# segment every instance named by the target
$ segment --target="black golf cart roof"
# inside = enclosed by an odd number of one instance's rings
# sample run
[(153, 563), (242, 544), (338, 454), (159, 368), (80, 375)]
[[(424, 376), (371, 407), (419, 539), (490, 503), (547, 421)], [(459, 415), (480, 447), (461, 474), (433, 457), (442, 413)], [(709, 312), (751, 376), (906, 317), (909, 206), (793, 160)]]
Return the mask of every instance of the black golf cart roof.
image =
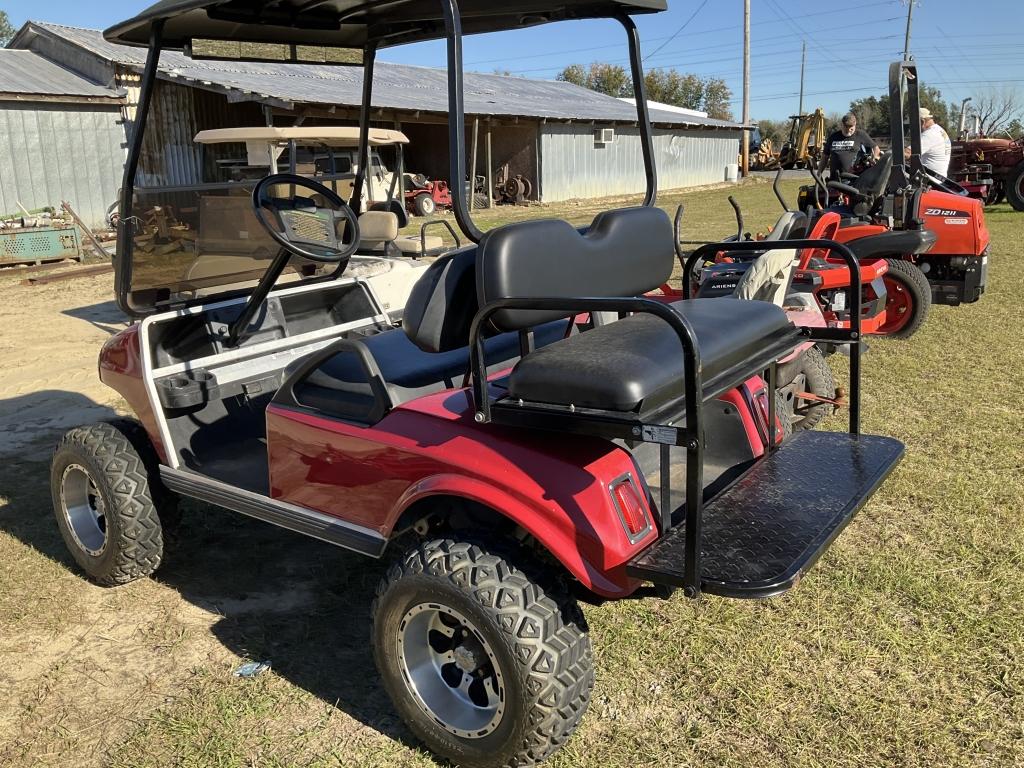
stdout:
[[(297, 44), (360, 48), (370, 42), (382, 47), (445, 37), (440, 1), (435, 0), (163, 0), (132, 19), (116, 25), (104, 32), (108, 42), (147, 47), (154, 22), (164, 21), (164, 45), (169, 48), (182, 48), (194, 40), (229, 40), (260, 43)], [(564, 20), (611, 17), (620, 14), (653, 13), (667, 9), (667, 0), (520, 0), (512, 2), (495, 2), (491, 0), (464, 0), (459, 4), (464, 34), (472, 34), (507, 30)]]

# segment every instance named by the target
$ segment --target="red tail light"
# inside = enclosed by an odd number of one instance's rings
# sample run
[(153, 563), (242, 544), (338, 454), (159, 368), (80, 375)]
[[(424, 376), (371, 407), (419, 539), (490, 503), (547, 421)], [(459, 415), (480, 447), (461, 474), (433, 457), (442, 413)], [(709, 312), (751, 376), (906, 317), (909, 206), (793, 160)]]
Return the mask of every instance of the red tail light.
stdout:
[(646, 535), (651, 529), (651, 523), (644, 500), (638, 492), (631, 478), (628, 476), (623, 479), (615, 482), (610, 489), (613, 501), (618, 511), (625, 531), (631, 542), (635, 543)]

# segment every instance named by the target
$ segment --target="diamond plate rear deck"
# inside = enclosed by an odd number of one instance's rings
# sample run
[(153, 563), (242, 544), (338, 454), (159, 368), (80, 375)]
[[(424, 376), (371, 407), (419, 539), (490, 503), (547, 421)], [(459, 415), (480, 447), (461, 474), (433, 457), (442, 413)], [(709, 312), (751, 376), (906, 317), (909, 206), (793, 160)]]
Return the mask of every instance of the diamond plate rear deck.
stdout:
[[(701, 566), (702, 591), (729, 597), (760, 598), (773, 596), (790, 589), (828, 547), (901, 459), (905, 446), (891, 438), (841, 433), (803, 432), (794, 436), (777, 452), (757, 465), (727, 490), (704, 506)], [(686, 525), (678, 525), (627, 565), (630, 576), (674, 586), (684, 586)]]

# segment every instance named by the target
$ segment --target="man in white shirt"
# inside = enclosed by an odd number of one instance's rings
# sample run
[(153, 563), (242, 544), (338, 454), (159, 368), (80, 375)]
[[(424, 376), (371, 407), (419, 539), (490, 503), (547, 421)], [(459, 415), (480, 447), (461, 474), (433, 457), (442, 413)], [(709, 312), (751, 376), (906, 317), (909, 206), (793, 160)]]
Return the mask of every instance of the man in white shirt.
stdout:
[[(944, 129), (936, 123), (930, 110), (921, 107), (920, 111), (921, 131), (921, 156), (922, 164), (931, 171), (946, 177), (950, 163), (951, 147), (950, 138)], [(908, 147), (907, 154), (911, 152)]]

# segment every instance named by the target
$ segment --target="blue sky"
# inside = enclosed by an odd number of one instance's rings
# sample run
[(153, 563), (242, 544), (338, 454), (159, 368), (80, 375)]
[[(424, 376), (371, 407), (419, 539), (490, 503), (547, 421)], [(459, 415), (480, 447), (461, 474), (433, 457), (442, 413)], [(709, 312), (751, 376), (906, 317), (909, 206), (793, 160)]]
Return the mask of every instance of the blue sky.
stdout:
[[(902, 55), (907, 0), (863, 0), (856, 2), (797, 0), (752, 0), (752, 70), (751, 117), (781, 119), (797, 110), (801, 40), (808, 40), (808, 56), (805, 107), (823, 106), (829, 112), (845, 110), (852, 99), (886, 91), (887, 63)], [(1020, 0), (987, 0), (965, 5), (962, 0), (919, 0), (915, 8), (911, 50), (918, 59), (924, 81), (940, 88), (947, 99), (958, 101), (992, 87), (1012, 87), (1024, 92), (1024, 48), (1019, 44), (1024, 13)], [(742, 12), (742, 0), (670, 0), (668, 12), (638, 20), (648, 67), (675, 67), (682, 71), (725, 78), (734, 91), (736, 116), (740, 115)], [(485, 72), (505, 69), (522, 76), (551, 79), (567, 64), (597, 61), (627, 62), (624, 35), (616, 24), (602, 21), (559, 25), (467, 39), (464, 51), (467, 69)], [(151, 3), (132, 0), (106, 0), (102, 3), (65, 0), (0, 0), (0, 9), (7, 11), (16, 27), (29, 18), (99, 29), (133, 15)], [(384, 51), (382, 60), (443, 67), (443, 48), (436, 43)]]

